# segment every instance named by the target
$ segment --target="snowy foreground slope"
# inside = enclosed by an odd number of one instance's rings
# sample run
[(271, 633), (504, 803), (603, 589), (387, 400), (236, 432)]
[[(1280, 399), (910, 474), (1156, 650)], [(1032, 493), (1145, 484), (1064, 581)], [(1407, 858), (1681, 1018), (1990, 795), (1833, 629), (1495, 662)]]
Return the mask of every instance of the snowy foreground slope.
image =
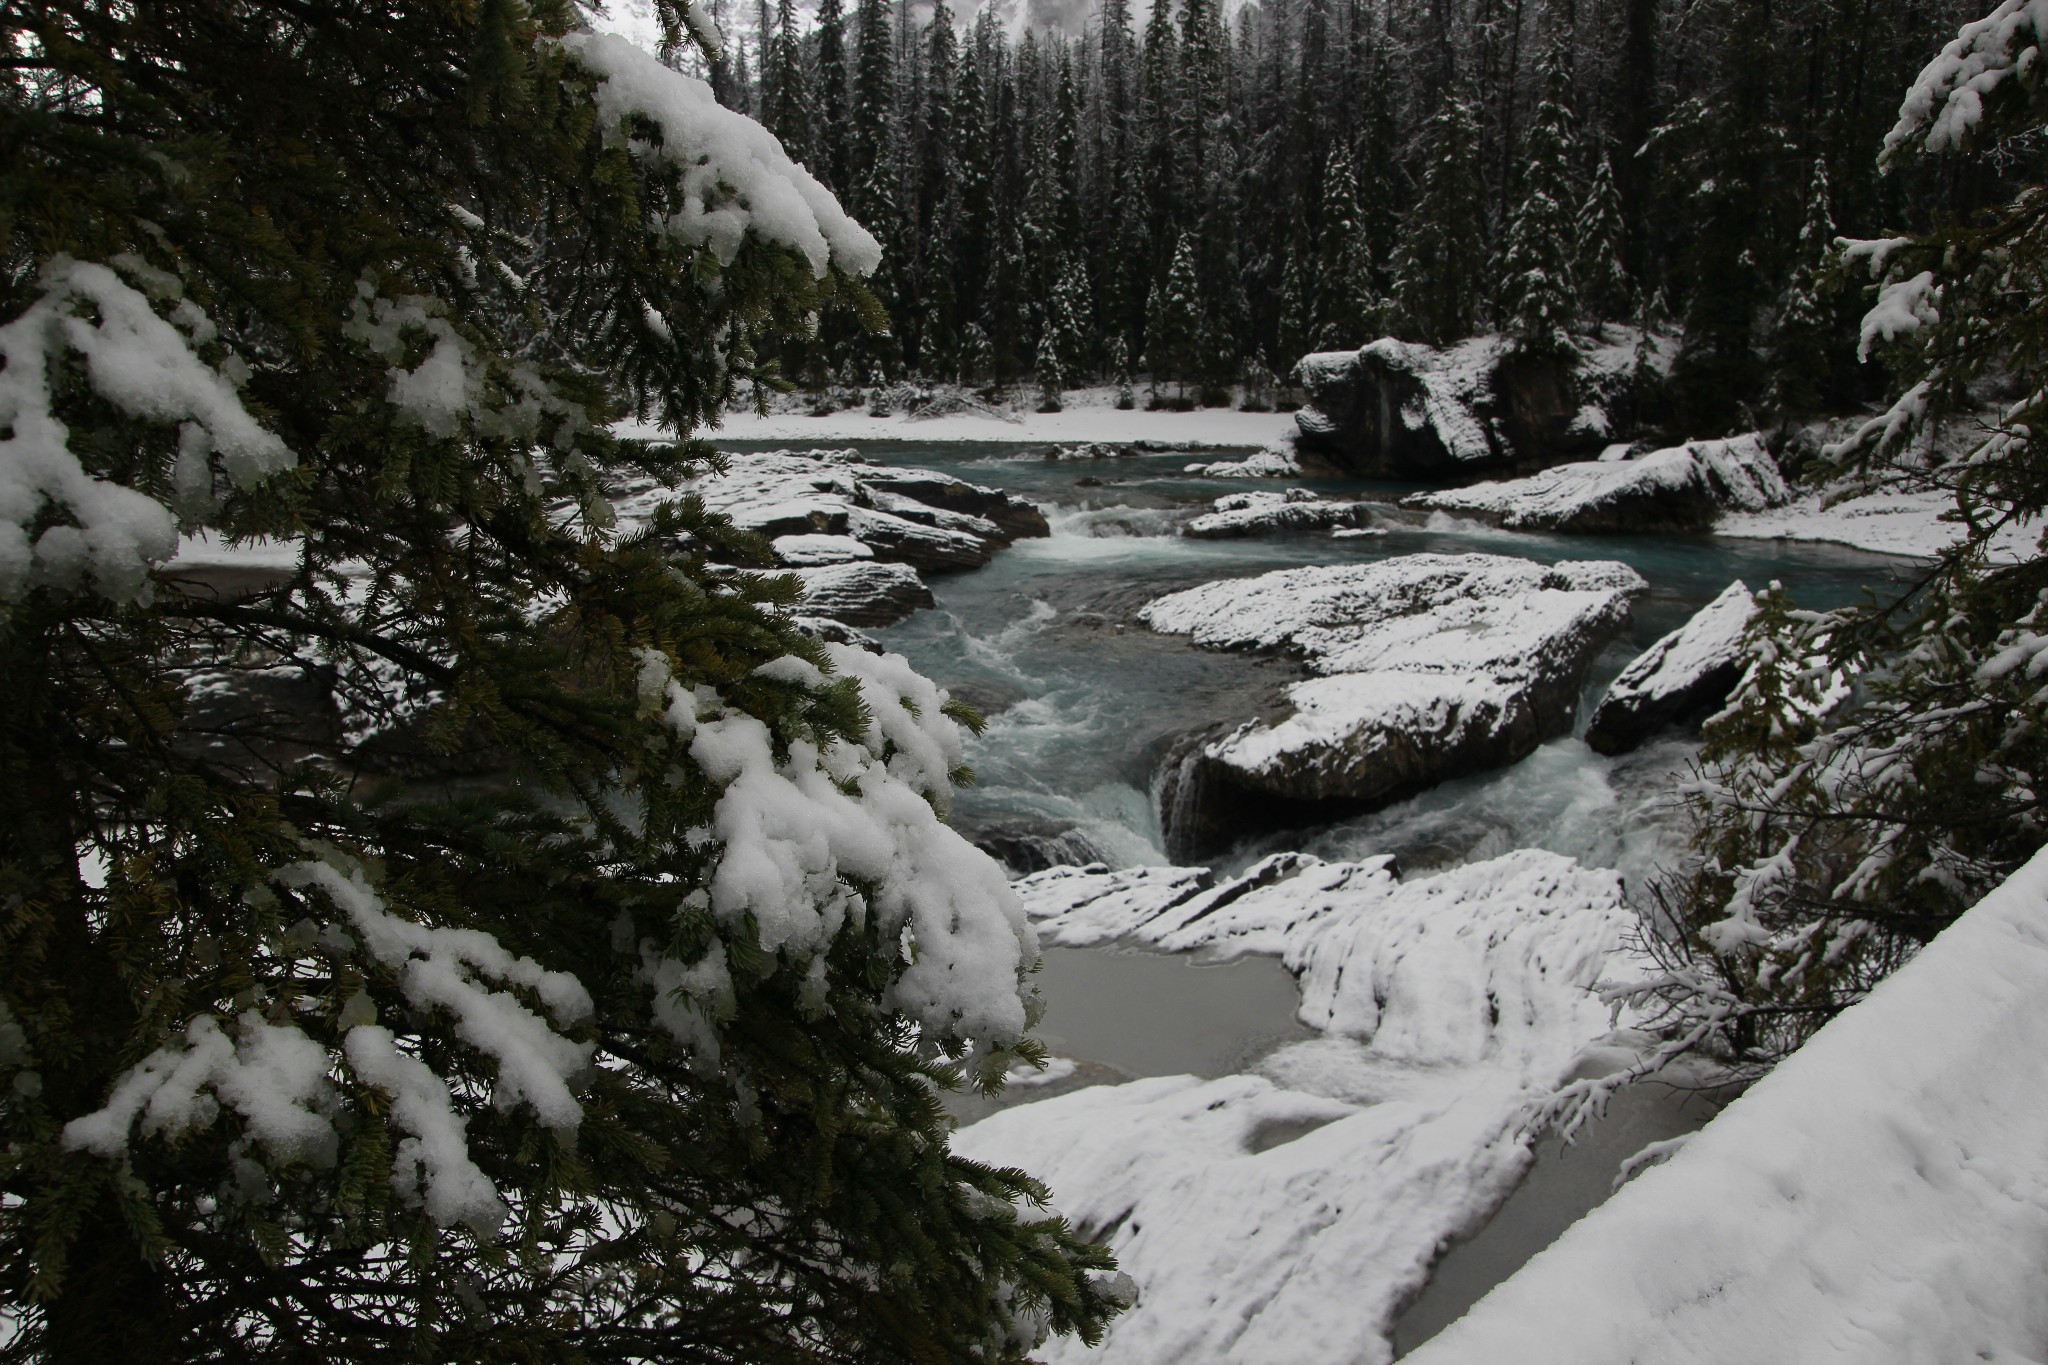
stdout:
[(1004, 1111), (956, 1133), (954, 1149), (976, 1159), (1024, 1166), (1046, 1181), (1075, 1225), (1106, 1238), (1139, 1286), (1139, 1299), (1092, 1352), (1067, 1339), (1043, 1347), (1045, 1361), (1196, 1365), (1377, 1365), (1390, 1359), (1389, 1329), (1447, 1240), (1474, 1231), (1511, 1192), (1531, 1160), (1518, 1126), (1528, 1104), (1550, 1094), (1611, 1021), (1593, 983), (1642, 970), (1624, 945), (1634, 918), (1622, 905), (1618, 874), (1527, 850), (1404, 883), (1383, 857), (1350, 864), (1282, 854), (1239, 878), (1215, 882), (1197, 868), (1051, 869), (1014, 885), (1048, 942), (1078, 944), (1121, 938), (1221, 952), (1278, 951), (1302, 979), (1301, 1018), (1326, 1036), (1280, 1049), (1251, 1073), (1208, 1080), (1179, 1075), (1090, 1088)]
[(2048, 853), (2041, 854), (1700, 1132), (1670, 1162), (1641, 1176), (1410, 1358), (1417, 1365), (1540, 1365), (1775, 1364), (2041, 1361), (2048, 1332), (2048, 1122)]

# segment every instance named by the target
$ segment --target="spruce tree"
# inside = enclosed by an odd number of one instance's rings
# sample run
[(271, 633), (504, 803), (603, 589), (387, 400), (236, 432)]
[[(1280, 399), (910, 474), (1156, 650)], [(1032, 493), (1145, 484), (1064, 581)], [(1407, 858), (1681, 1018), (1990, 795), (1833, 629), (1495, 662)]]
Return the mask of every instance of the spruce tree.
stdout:
[(1148, 308), (1147, 353), (1155, 387), (1160, 380), (1176, 381), (1178, 396), (1184, 398), (1187, 381), (1197, 376), (1202, 364), (1202, 308), (1192, 242), (1184, 233), (1176, 244), (1169, 273), (1155, 290)]
[(1470, 106), (1459, 96), (1446, 94), (1432, 120), (1419, 198), (1405, 221), (1396, 267), (1396, 298), (1405, 335), (1441, 346), (1470, 334), (1478, 324), (1486, 273), (1486, 258), (1477, 124)]
[(819, 0), (816, 16), (817, 110), (816, 148), (819, 158), (818, 173), (829, 187), (843, 196), (851, 191), (855, 169), (851, 146), (852, 130), (848, 68), (845, 47), (845, 18), (842, 0)]
[[(1737, 1064), (1760, 1070), (1785, 1055), (2042, 848), (2041, 793), (2048, 782), (2048, 697), (2039, 684), (2048, 644), (2048, 561), (2036, 535), (2048, 485), (2048, 328), (2037, 308), (2012, 305), (2039, 297), (2048, 262), (2042, 186), (2031, 185), (1973, 222), (1942, 221), (1928, 231), (1847, 244), (1835, 267), (1873, 277), (1878, 295), (1862, 326), (1864, 357), (1885, 360), (1898, 378), (1895, 401), (1822, 454), (1836, 476), (1952, 500), (1955, 541), (1894, 597), (1835, 611), (1801, 610), (1777, 587), (1761, 595), (1745, 653), (1750, 668), (1728, 707), (1709, 724), (1699, 779), (1688, 786), (1694, 854), (1663, 887), (1670, 932), (1654, 944), (1672, 970), (1643, 993), (1668, 1005), (1675, 1040), (1715, 1048)], [(1880, 161), (1889, 174), (1981, 147), (2030, 145), (2048, 126), (2048, 97), (2024, 73), (2043, 35), (2028, 21), (1965, 27), (1944, 62), (1930, 63), (1902, 104)], [(2021, 397), (1987, 410), (1979, 386), (1994, 375)], [(1809, 215), (1809, 246), (1825, 235), (1823, 210)]]
[(1359, 347), (1371, 339), (1366, 333), (1375, 307), (1370, 269), (1370, 245), (1360, 211), (1353, 163), (1349, 151), (1341, 145), (1330, 154), (1324, 178), (1322, 213), (1317, 235), (1318, 255), (1316, 318), (1313, 346), (1319, 350), (1339, 350)]
[(1833, 338), (1832, 309), (1822, 295), (1823, 282), (1834, 254), (1834, 230), (1826, 162), (1816, 157), (1808, 184), (1805, 215), (1797, 245), (1793, 268), (1779, 299), (1773, 334), (1770, 405), (1782, 420), (1805, 417), (1817, 412), (1830, 375)]
[(1543, 96), (1522, 154), (1523, 194), (1511, 219), (1503, 265), (1504, 329), (1512, 348), (1520, 354), (1564, 359), (1574, 355), (1571, 333), (1577, 319), (1579, 298), (1572, 275), (1573, 222), (1567, 207), (1572, 198), (1570, 180), (1575, 138), (1570, 107), (1570, 72), (1563, 42), (1552, 41), (1543, 63)]
[(1622, 208), (1609, 156), (1601, 155), (1577, 216), (1573, 244), (1573, 275), (1580, 315), (1593, 322), (1625, 318), (1631, 310), (1631, 292), (1622, 258)]
[[(891, 663), (799, 632), (792, 579), (763, 574), (765, 547), (685, 496), (617, 531), (610, 495), (627, 484), (651, 496), (704, 468), (704, 448), (612, 434), (632, 414), (686, 434), (754, 379), (753, 359), (877, 268), (877, 244), (757, 126), (713, 103), (709, 90), (547, 0), (379, 8), (78, 0), (7, 9), (0, 197), (13, 267), (0, 285), (0, 509), (0, 1284), (13, 1360), (877, 1361), (1023, 1358), (1046, 1327), (1093, 1336), (1113, 1304), (1103, 1257), (1038, 1208), (1032, 1181), (950, 1156), (936, 1090), (1026, 1055), (1028, 931), (999, 871), (940, 823), (960, 742), (940, 692)], [(283, 548), (259, 573), (219, 574), (172, 563), (182, 528)]]

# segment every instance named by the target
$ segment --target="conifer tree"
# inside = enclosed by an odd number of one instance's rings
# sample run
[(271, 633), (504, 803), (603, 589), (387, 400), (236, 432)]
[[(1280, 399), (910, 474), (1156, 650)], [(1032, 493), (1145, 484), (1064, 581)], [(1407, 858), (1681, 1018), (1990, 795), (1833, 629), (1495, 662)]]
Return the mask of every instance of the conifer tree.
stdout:
[(852, 128), (849, 99), (849, 75), (845, 50), (845, 19), (842, 0), (819, 0), (816, 18), (817, 64), (817, 145), (820, 178), (837, 193), (846, 194), (852, 189), (854, 166), (851, 145)]
[(1446, 94), (1432, 122), (1419, 198), (1406, 219), (1396, 265), (1396, 297), (1404, 330), (1416, 340), (1442, 345), (1470, 334), (1477, 324), (1486, 271), (1481, 180), (1478, 159), (1478, 130), (1471, 107), (1461, 97)]
[(1602, 154), (1577, 216), (1573, 244), (1573, 277), (1581, 316), (1594, 322), (1627, 317), (1631, 307), (1630, 288), (1622, 258), (1623, 215), (1610, 158)]
[(1366, 335), (1374, 304), (1369, 255), (1370, 247), (1358, 202), (1357, 187), (1350, 152), (1341, 144), (1330, 154), (1324, 179), (1322, 215), (1318, 230), (1318, 292), (1313, 344), (1318, 351), (1357, 348), (1372, 339)]
[(1566, 205), (1571, 201), (1570, 179), (1575, 140), (1570, 107), (1570, 73), (1563, 43), (1553, 40), (1543, 63), (1543, 96), (1523, 152), (1523, 194), (1511, 220), (1503, 264), (1504, 330), (1516, 352), (1559, 359), (1574, 356), (1571, 333), (1577, 319), (1579, 296), (1571, 273), (1574, 225)]
[[(760, 127), (714, 104), (707, 88), (549, 1), (376, 7), (57, 1), (7, 9), (0, 198), (13, 268), (0, 283), (0, 484), (0, 1091), (0, 1284), (11, 1359), (59, 1362), (384, 1359), (776, 1362), (1022, 1359), (1046, 1327), (1092, 1335), (1113, 1306), (1104, 1257), (1027, 1201), (1047, 1197), (1025, 1177), (952, 1157), (936, 1089), (1026, 1055), (1028, 932), (998, 870), (940, 822), (960, 744), (939, 692), (895, 664), (800, 633), (761, 543), (681, 496), (626, 533), (608, 496), (627, 481), (654, 497), (702, 468), (702, 447), (612, 434), (633, 413), (687, 434), (755, 378), (755, 357), (833, 302), (859, 304), (878, 246)], [(291, 564), (225, 577), (171, 563), (182, 528), (285, 547)]]
[(1202, 308), (1191, 239), (1184, 233), (1176, 244), (1170, 271), (1154, 293), (1148, 309), (1147, 352), (1155, 385), (1161, 380), (1174, 380), (1178, 385), (1177, 393), (1184, 398), (1187, 381), (1197, 376), (1202, 364)]
[[(2034, 534), (2048, 490), (2048, 334), (2038, 310), (2011, 301), (2038, 297), (2048, 262), (2042, 187), (2033, 184), (1975, 222), (1942, 221), (1928, 232), (1850, 243), (1836, 265), (1874, 277), (1878, 295), (1862, 326), (1864, 356), (1887, 360), (1900, 384), (1892, 405), (1823, 453), (1836, 475), (1952, 499), (1956, 540), (1899, 597), (1835, 611), (1801, 610), (1777, 587), (1760, 595), (1745, 651), (1750, 667), (1729, 706), (1709, 725), (1699, 780), (1689, 786), (1694, 854), (1663, 887), (1670, 932), (1655, 944), (1670, 970), (1641, 994), (1668, 1006), (1673, 1049), (1702, 1045), (1751, 1070), (1771, 1066), (2041, 849), (2040, 795), (2048, 778), (2048, 696), (2040, 687), (2041, 660), (2048, 659), (2048, 562)], [(2048, 126), (2048, 98), (2038, 83), (2019, 79), (2045, 35), (2032, 17), (1968, 26), (1907, 94), (1880, 161), (1888, 172), (2002, 141), (2031, 142)], [(1973, 388), (1995, 374), (2023, 396), (1987, 415)], [(1809, 246), (1825, 236), (1823, 210), (1809, 215)]]
[(1772, 345), (1771, 407), (1783, 418), (1805, 417), (1818, 411), (1831, 366), (1832, 311), (1822, 296), (1822, 283), (1834, 254), (1834, 232), (1826, 162), (1816, 157), (1808, 186), (1805, 213), (1792, 272), (1779, 301)]
[(794, 0), (777, 0), (774, 28), (763, 59), (763, 110), (766, 124), (793, 158), (808, 166), (816, 164), (811, 111), (811, 95), (806, 72)]

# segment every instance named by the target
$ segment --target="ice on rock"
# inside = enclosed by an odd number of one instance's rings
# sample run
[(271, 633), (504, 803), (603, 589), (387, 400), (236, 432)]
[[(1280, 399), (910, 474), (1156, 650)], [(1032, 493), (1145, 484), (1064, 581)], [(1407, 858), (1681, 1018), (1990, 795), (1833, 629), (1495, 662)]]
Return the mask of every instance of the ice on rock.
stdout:
[(2035, 1360), (2048, 1336), (2048, 1303), (2038, 1289), (2048, 1270), (2048, 1165), (2032, 1096), (2048, 1081), (2048, 854), (2039, 855), (1708, 1124), (1666, 1162), (1640, 1175), (1409, 1359), (1416, 1365), (1714, 1365), (1735, 1360), (1803, 1365)]
[(1174, 1076), (1083, 1090), (1006, 1110), (956, 1134), (954, 1149), (976, 1160), (1025, 1165), (1051, 1185), (1075, 1225), (1107, 1239), (1138, 1286), (1138, 1300), (1093, 1351), (1067, 1340), (1046, 1345), (1051, 1362), (1340, 1365), (1390, 1360), (1389, 1328), (1445, 1244), (1480, 1227), (1517, 1184), (1531, 1157), (1519, 1125), (1528, 1106), (1554, 1091), (1586, 1044), (1610, 1029), (1607, 1008), (1591, 987), (1604, 976), (1641, 970), (1625, 943), (1635, 918), (1622, 907), (1617, 875), (1550, 854), (1526, 851), (1404, 884), (1384, 858), (1337, 864), (1289, 854), (1219, 884), (1189, 869), (1056, 869), (1016, 884), (1046, 933), (1280, 950), (1304, 981), (1304, 1017), (1341, 1032), (1281, 1050), (1249, 1074), (1210, 1080)]
[(1663, 636), (1629, 664), (1610, 686), (1589, 723), (1585, 741), (1597, 752), (1612, 755), (1635, 749), (1657, 729), (1718, 706), (1733, 690), (1744, 669), (1743, 641), (1754, 612), (1753, 594), (1738, 580), (1678, 629)]
[(1318, 675), (1284, 688), (1287, 713), (1200, 738), (1171, 757), (1161, 788), (1162, 820), (1173, 856), (1203, 856), (1258, 815), (1262, 799), (1380, 804), (1436, 782), (1516, 761), (1572, 725), (1583, 674), (1600, 647), (1624, 626), (1642, 578), (1620, 563), (1571, 561), (1549, 566), (1498, 555), (1408, 555), (1367, 565), (1319, 566), (1209, 584), (1152, 601), (1139, 614), (1149, 626), (1215, 648), (1287, 649)]
[(1726, 511), (1758, 512), (1789, 502), (1793, 493), (1761, 439), (1753, 434), (1724, 440), (1693, 442), (1626, 460), (1596, 460), (1560, 465), (1526, 478), (1411, 495), (1404, 505), (1479, 517), (1511, 529), (1580, 533), (1635, 532), (1659, 529), (1703, 529)]

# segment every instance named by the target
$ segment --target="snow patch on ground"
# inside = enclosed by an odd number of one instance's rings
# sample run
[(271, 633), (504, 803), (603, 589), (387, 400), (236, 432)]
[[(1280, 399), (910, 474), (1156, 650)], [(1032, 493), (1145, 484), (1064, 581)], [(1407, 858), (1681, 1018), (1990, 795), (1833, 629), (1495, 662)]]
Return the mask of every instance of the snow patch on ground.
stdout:
[(1290, 413), (1246, 413), (1230, 409), (1204, 409), (1186, 413), (1116, 409), (1114, 387), (1073, 390), (1064, 396), (1064, 411), (1038, 414), (1022, 403), (1000, 407), (981, 405), (930, 418), (899, 409), (884, 417), (871, 416), (864, 405), (815, 416), (788, 400), (774, 403), (767, 417), (748, 410), (726, 412), (715, 428), (697, 434), (714, 441), (825, 440), (1041, 443), (1150, 441), (1196, 447), (1266, 447), (1292, 435), (1295, 421)]
[[(1723, 517), (1714, 528), (1717, 535), (1751, 539), (1782, 539), (1836, 543), (1878, 553), (1920, 558), (1935, 557), (1964, 538), (1964, 527), (1947, 517), (1955, 511), (1955, 494), (1944, 490), (1887, 488), (1850, 496), (1808, 493), (1785, 506), (1765, 511), (1735, 512)], [(1989, 557), (1997, 563), (2016, 563), (2033, 555), (2041, 530), (2036, 522), (2003, 528), (1989, 543)]]
[(2036, 1361), (2048, 1334), (2048, 1302), (2038, 1290), (2048, 1271), (2048, 1162), (2031, 1096), (2048, 1084), (2048, 854), (2041, 854), (1702, 1130), (1664, 1164), (1641, 1175), (1409, 1359), (1416, 1364), (1654, 1365), (1735, 1361), (1896, 1365), (1939, 1360)]

